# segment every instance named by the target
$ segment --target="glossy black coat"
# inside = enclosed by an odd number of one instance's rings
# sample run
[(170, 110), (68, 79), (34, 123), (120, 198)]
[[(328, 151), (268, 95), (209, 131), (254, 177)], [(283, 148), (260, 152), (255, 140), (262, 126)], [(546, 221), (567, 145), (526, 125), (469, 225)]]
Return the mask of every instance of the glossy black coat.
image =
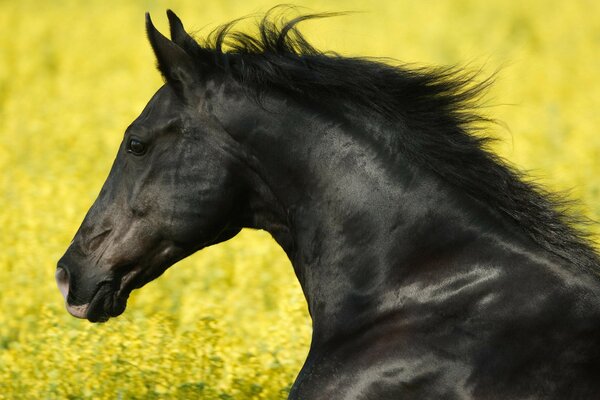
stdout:
[[(64, 257), (59, 262), (58, 279), (72, 314), (98, 322), (123, 313), (129, 292), (155, 278), (176, 261), (204, 247), (227, 240), (244, 227), (267, 230), (288, 254), (305, 295), (314, 326), (310, 353), (290, 392), (289, 399), (600, 399), (600, 287), (595, 253), (550, 205), (534, 203), (539, 194), (482, 149), (480, 144), (453, 122), (442, 93), (435, 105), (446, 120), (398, 111), (402, 118), (390, 120), (386, 107), (366, 107), (367, 99), (338, 99), (318, 85), (330, 101), (314, 101), (314, 94), (282, 90), (277, 79), (258, 88), (247, 84), (243, 71), (213, 66), (228, 56), (194, 44), (175, 15), (169, 12), (172, 42), (157, 32), (148, 18), (148, 34), (166, 82), (127, 130), (108, 179)], [(495, 169), (506, 174), (509, 187), (524, 185), (527, 195), (513, 209), (497, 206), (488, 187), (507, 183), (485, 181)], [(416, 127), (433, 123), (438, 137), (462, 134), (475, 158), (460, 159), (461, 143), (446, 147), (425, 141)], [(418, 140), (424, 140), (423, 151), (440, 152), (454, 164), (433, 164), (416, 154)], [(532, 215), (547, 215), (561, 238), (553, 239), (552, 224), (541, 220), (534, 228), (522, 222), (528, 209)], [(307, 58), (289, 68), (315, 68), (322, 65)], [(469, 174), (481, 176), (480, 183), (466, 187), (463, 183)], [(424, 100), (418, 93), (406, 93), (405, 103)], [(452, 181), (452, 168), (464, 173)], [(230, 62), (241, 59), (233, 52)]]

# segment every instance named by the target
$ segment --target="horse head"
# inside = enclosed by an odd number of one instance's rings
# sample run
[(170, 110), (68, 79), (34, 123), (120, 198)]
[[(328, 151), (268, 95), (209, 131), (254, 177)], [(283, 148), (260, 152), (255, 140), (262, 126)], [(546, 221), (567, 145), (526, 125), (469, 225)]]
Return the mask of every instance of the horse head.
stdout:
[[(123, 312), (130, 292), (156, 278), (175, 262), (204, 247), (230, 238), (239, 232), (236, 222), (235, 199), (244, 192), (234, 173), (237, 160), (234, 146), (219, 123), (207, 113), (202, 90), (206, 83), (198, 67), (181, 47), (158, 32), (147, 14), (146, 21), (147, 33), (158, 62), (158, 67), (166, 82), (151, 99), (141, 114), (126, 130), (113, 165), (98, 197), (88, 212), (66, 253), (57, 264), (56, 279), (69, 311), (73, 316), (102, 322)], [(191, 40), (176, 16), (169, 11), (172, 39), (178, 42)]]

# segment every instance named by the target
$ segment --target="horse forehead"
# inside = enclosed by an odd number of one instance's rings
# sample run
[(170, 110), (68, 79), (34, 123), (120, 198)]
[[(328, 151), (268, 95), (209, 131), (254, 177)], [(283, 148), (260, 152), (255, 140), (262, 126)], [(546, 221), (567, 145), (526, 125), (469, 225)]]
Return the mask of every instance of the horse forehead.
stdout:
[(173, 89), (167, 85), (163, 85), (153, 96), (140, 114), (133, 123), (133, 125), (154, 125), (157, 121), (164, 120), (170, 120), (177, 116), (180, 112), (180, 102)]

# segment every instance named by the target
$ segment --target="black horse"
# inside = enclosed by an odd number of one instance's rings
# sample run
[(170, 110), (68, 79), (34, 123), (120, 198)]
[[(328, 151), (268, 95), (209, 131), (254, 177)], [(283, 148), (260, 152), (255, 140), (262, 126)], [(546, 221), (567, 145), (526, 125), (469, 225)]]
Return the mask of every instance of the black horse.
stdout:
[(325, 15), (302, 16), (288, 20), (269, 14), (261, 21), (258, 37), (233, 30), (231, 23), (219, 28), (200, 45), (186, 33), (179, 18), (169, 11), (171, 41), (158, 32), (147, 15), (147, 33), (165, 82), (138, 117), (127, 129), (110, 174), (58, 267), (56, 277), (71, 315), (97, 322), (122, 314), (131, 291), (158, 277), (175, 262), (205, 247), (228, 240), (245, 227), (268, 230), (290, 258), (305, 295), (314, 326), (310, 353), (291, 391), (290, 399), (600, 399), (600, 259), (557, 197), (532, 184), (486, 149), (487, 140), (473, 131), (482, 120), (473, 104), (489, 82), (474, 83), (472, 77), (454, 69), (409, 69), (362, 58), (348, 58), (314, 49), (297, 30), (297, 22)]

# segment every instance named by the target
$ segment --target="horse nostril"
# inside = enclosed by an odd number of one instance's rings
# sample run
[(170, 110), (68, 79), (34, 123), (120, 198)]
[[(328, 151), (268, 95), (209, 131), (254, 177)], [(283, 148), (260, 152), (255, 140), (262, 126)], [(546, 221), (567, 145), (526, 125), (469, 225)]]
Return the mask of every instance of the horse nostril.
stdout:
[(64, 268), (60, 267), (58, 267), (55, 274), (57, 285), (61, 293), (65, 299), (66, 301), (69, 290), (69, 277), (67, 272)]

